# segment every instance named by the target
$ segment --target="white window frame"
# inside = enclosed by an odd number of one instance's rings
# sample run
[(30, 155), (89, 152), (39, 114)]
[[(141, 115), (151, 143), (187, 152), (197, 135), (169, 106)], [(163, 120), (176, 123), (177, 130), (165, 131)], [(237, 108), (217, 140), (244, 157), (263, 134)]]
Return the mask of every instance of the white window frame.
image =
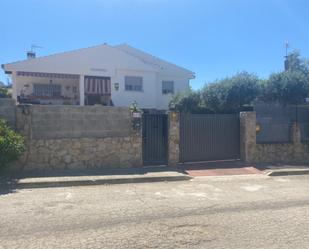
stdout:
[[(163, 80), (162, 83), (162, 94), (165, 95), (170, 94), (174, 94), (174, 81), (172, 80)], [(167, 83), (172, 83), (172, 89), (164, 89), (164, 84), (165, 84)]]
[[(141, 76), (125, 76), (124, 80), (125, 84), (125, 91), (143, 92), (143, 77)], [(129, 81), (131, 82), (128, 82)]]
[(33, 95), (40, 97), (44, 96), (53, 97), (60, 97), (62, 93), (62, 88), (61, 84), (46, 84), (34, 83), (33, 86)]

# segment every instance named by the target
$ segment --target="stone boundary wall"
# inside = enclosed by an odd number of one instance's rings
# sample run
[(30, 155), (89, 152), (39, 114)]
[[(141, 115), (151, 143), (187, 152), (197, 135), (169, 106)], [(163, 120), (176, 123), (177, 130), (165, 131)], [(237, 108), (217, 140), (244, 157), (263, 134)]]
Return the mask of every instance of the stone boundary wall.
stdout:
[(48, 139), (35, 139), (28, 141), (28, 150), (15, 166), (17, 170), (21, 169), (26, 170), (57, 170), (70, 169), (74, 170), (87, 169), (110, 168), (127, 167), (136, 167), (141, 165), (141, 140), (139, 136), (115, 137), (96, 138)]
[[(81, 169), (109, 168), (120, 167), (137, 167), (143, 165), (142, 150), (142, 128), (138, 130), (133, 130), (131, 114), (129, 108), (97, 106), (62, 106), (40, 105), (18, 105), (11, 99), (0, 99), (0, 118), (7, 120), (14, 129), (25, 137), (27, 150), (18, 161), (11, 165), (11, 170), (55, 170), (70, 169), (74, 170)], [(172, 111), (169, 115), (169, 128), (168, 132), (169, 136), (168, 149), (168, 164), (172, 166), (176, 165), (179, 161), (179, 113)]]
[[(143, 165), (142, 152), (142, 131), (132, 129), (132, 117), (128, 108), (96, 106), (52, 106), (22, 105), (16, 106), (14, 101), (10, 99), (0, 99), (0, 117), (9, 121), (10, 125), (26, 138), (27, 150), (17, 163), (12, 164), (12, 169), (34, 170), (77, 169), (121, 167), (137, 167)], [(302, 143), (298, 124), (294, 123), (291, 129), (291, 143), (261, 144), (256, 144), (256, 112), (241, 112), (240, 117), (240, 149), (242, 161), (259, 163), (268, 162), (277, 162), (292, 163), (309, 162), (309, 143)], [(170, 111), (169, 115), (168, 144), (168, 164), (172, 166), (179, 164), (180, 122), (179, 113)]]
[(259, 163), (269, 162), (298, 163), (309, 162), (309, 143), (301, 143), (300, 129), (298, 124), (294, 123), (291, 128), (291, 143), (256, 143), (256, 116), (255, 112), (241, 112), (240, 115), (241, 141), (241, 158), (243, 161)]
[(137, 167), (142, 165), (142, 139), (140, 130), (133, 130), (131, 120), (130, 110), (128, 108), (97, 106), (50, 106), (28, 105), (21, 105), (13, 107), (16, 109), (16, 130), (22, 134), (26, 139), (27, 150), (17, 163), (16, 161), (12, 166), (12, 170), (37, 170), (88, 169), (122, 167)]
[(11, 127), (15, 129), (16, 121), (16, 113), (15, 104), (15, 100), (8, 98), (0, 98), (0, 118), (6, 120)]

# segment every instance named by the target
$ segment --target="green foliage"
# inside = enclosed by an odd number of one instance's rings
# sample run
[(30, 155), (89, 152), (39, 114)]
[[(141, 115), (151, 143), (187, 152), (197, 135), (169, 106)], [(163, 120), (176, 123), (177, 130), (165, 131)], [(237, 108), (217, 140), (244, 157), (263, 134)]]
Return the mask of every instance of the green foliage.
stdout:
[(280, 73), (272, 74), (266, 83), (263, 87), (263, 93), (261, 99), (268, 102), (278, 102), (284, 105), (291, 104), (298, 104), (303, 103), (305, 99), (309, 94), (309, 83), (308, 76), (303, 73), (299, 71), (289, 71), (291, 70)]
[(194, 114), (203, 113), (212, 113), (202, 102), (201, 94), (200, 91), (191, 91), (191, 90), (185, 93), (179, 93), (175, 95), (174, 96), (169, 105), (169, 108), (178, 111), (183, 112), (196, 113)]
[(20, 135), (15, 132), (9, 127), (5, 121), (0, 119), (0, 166), (4, 166), (13, 161), (17, 159), (22, 153), (25, 149), (25, 147), (24, 138)]
[(11, 93), (10, 93), (8, 88), (4, 87), (1, 87), (0, 85), (0, 98), (10, 98), (11, 97)]
[(213, 111), (217, 113), (228, 112), (236, 112), (241, 110), (247, 105), (251, 105), (254, 99), (256, 99), (260, 92), (261, 87), (259, 78), (252, 74), (245, 72), (241, 72), (234, 76), (223, 79), (210, 84), (205, 86), (202, 92), (203, 100), (205, 101), (205, 105)]
[(285, 63), (286, 63), (286, 70), (289, 71), (297, 71), (305, 74), (309, 74), (309, 64), (308, 60), (304, 59), (300, 57), (300, 53), (298, 51), (294, 51), (291, 53), (287, 55)]
[(262, 81), (256, 75), (242, 72), (230, 77), (207, 84), (201, 91), (191, 91), (185, 94), (175, 96), (173, 100), (175, 104), (175, 109), (179, 111), (195, 113), (233, 113), (248, 109), (248, 107), (252, 106), (252, 102), (257, 99), (263, 100), (269, 102), (277, 102), (283, 104), (298, 104), (303, 103), (306, 97), (309, 97), (309, 62), (301, 57), (298, 52), (294, 51), (286, 57), (286, 70), (283, 72), (271, 74), (269, 78)]
[(243, 110), (246, 106), (251, 104), (253, 100), (257, 97), (260, 92), (260, 81), (257, 76), (245, 72), (241, 72), (232, 77), (223, 79), (207, 85), (200, 91), (191, 91), (185, 94), (179, 94), (175, 96), (172, 102), (175, 104), (175, 109), (179, 111), (195, 113), (231, 113)]
[(261, 96), (261, 100), (273, 102), (278, 102), (284, 105), (289, 104), (299, 104), (304, 102), (305, 98), (309, 96), (309, 65), (307, 60), (300, 58), (299, 52), (292, 52), (287, 56), (286, 61), (287, 67), (284, 72), (276, 73), (272, 74), (263, 86), (263, 91)]

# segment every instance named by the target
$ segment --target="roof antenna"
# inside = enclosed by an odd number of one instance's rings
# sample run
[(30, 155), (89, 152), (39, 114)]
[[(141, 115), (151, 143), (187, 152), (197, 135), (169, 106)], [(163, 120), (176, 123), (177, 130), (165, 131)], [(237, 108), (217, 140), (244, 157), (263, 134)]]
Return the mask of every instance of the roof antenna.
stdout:
[(27, 59), (33, 59), (37, 56), (36, 55), (35, 49), (39, 48), (43, 48), (42, 46), (34, 45), (36, 44), (31, 44), (31, 50), (27, 52)]
[(288, 54), (288, 50), (290, 46), (288, 41), (286, 41), (285, 44), (285, 54), (286, 52), (284, 63), (284, 70), (287, 71), (289, 70)]
[(285, 51), (286, 49), (285, 53), (286, 51), (286, 56), (285, 57), (289, 56), (288, 55), (288, 50), (290, 46), (288, 41), (286, 41), (285, 44)]

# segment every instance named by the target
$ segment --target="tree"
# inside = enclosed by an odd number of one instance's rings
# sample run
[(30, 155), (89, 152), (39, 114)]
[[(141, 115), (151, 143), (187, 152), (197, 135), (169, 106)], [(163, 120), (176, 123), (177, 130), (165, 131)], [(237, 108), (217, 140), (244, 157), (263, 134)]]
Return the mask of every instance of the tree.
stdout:
[(196, 113), (194, 114), (201, 113), (211, 113), (211, 111), (204, 106), (202, 102), (201, 95), (200, 91), (194, 91), (190, 90), (190, 91), (183, 93), (179, 93), (175, 95), (169, 104), (170, 109), (173, 109), (177, 111), (183, 112)]
[(11, 96), (11, 88), (7, 85), (6, 85), (2, 82), (0, 80), (0, 98), (10, 98)]
[(234, 76), (223, 79), (207, 85), (203, 88), (202, 93), (202, 98), (206, 106), (211, 110), (216, 113), (230, 113), (237, 112), (243, 110), (246, 106), (251, 105), (253, 101), (257, 98), (260, 93), (261, 87), (260, 80), (256, 75), (245, 72), (241, 72)]
[(170, 103), (170, 107), (174, 104), (175, 109), (182, 112), (201, 113), (234, 113), (244, 109), (247, 105), (251, 105), (252, 101), (259, 95), (261, 87), (259, 78), (256, 75), (245, 72), (241, 72), (232, 77), (226, 78), (207, 85), (200, 91), (190, 91), (184, 94), (177, 94)]
[(309, 96), (309, 65), (307, 60), (300, 58), (299, 53), (294, 51), (287, 56), (286, 61), (286, 71), (272, 74), (263, 86), (262, 94), (260, 98), (265, 101), (270, 102), (276, 102), (280, 103), (284, 105), (291, 104), (300, 104), (304, 102), (305, 98)]
[(175, 96), (174, 101), (176, 109), (180, 111), (195, 113), (233, 113), (250, 109), (254, 100), (258, 99), (270, 102), (277, 102), (283, 104), (298, 104), (303, 103), (306, 97), (309, 97), (309, 62), (301, 57), (296, 50), (287, 56), (285, 61), (286, 65), (285, 71), (277, 73), (271, 74), (267, 80), (260, 80), (256, 75), (246, 72), (242, 72), (230, 77), (208, 84), (201, 90), (196, 92), (192, 91), (184, 95), (179, 95)]
[(4, 87), (0, 87), (0, 98), (10, 98), (11, 96), (11, 95), (8, 88)]
[(299, 52), (295, 50), (286, 56), (285, 65), (285, 71), (296, 71), (301, 72), (305, 74), (309, 74), (309, 64), (308, 60), (305, 59), (300, 57), (300, 53)]
[(278, 102), (284, 105), (291, 104), (300, 104), (304, 102), (306, 97), (308, 97), (309, 89), (309, 85), (308, 76), (303, 73), (299, 71), (284, 71), (286, 72), (272, 74), (266, 82), (263, 88), (263, 93), (261, 99), (267, 102)]

